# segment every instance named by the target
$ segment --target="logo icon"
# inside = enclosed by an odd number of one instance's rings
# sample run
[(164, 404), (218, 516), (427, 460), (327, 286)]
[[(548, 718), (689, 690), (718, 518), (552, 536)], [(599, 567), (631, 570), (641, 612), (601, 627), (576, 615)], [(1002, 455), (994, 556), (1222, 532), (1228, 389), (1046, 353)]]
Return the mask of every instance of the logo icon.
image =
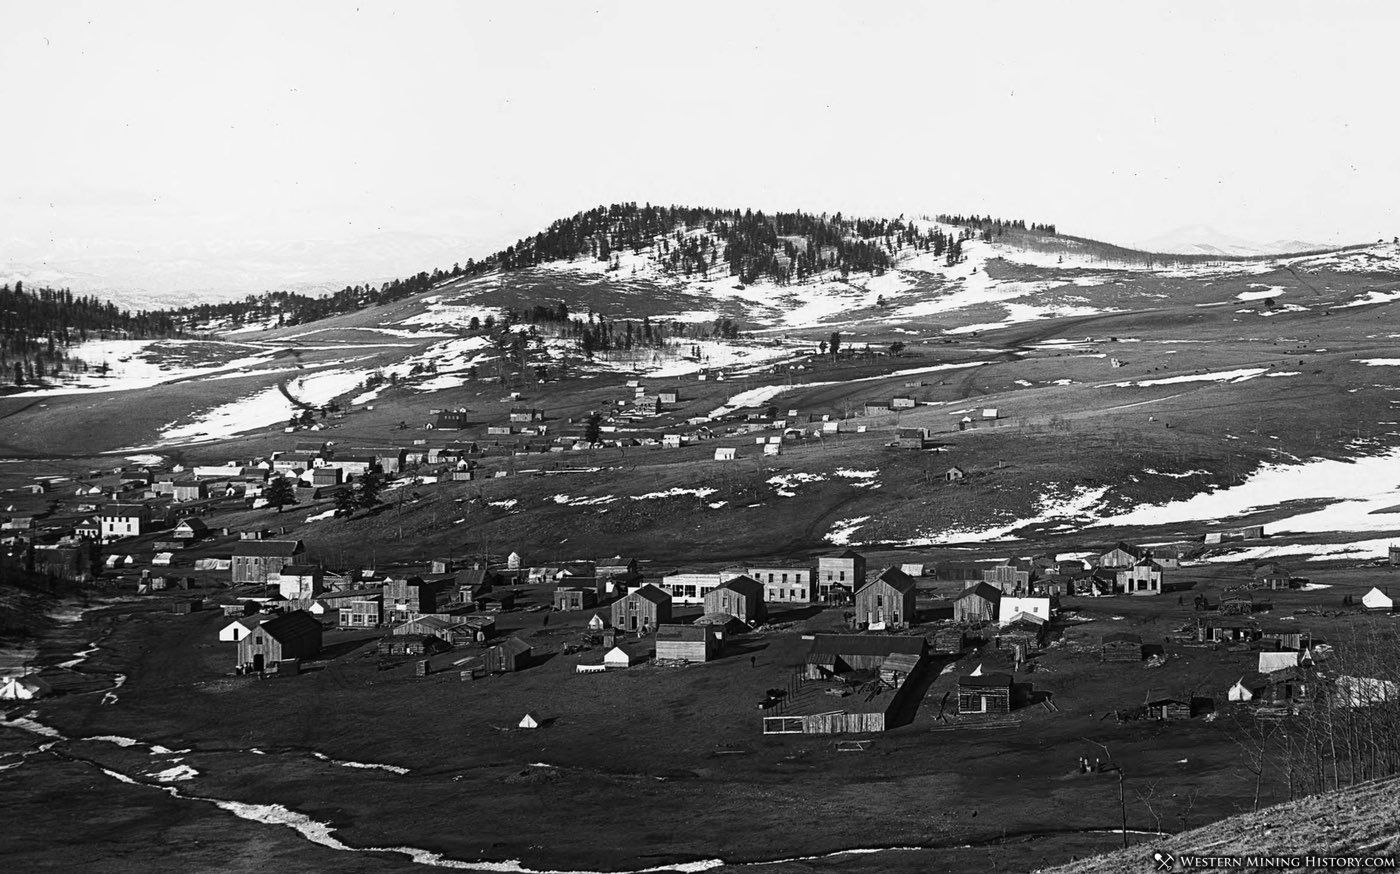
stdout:
[(1158, 851), (1153, 853), (1153, 858), (1156, 863), (1155, 871), (1170, 871), (1174, 869), (1175, 858), (1171, 853)]

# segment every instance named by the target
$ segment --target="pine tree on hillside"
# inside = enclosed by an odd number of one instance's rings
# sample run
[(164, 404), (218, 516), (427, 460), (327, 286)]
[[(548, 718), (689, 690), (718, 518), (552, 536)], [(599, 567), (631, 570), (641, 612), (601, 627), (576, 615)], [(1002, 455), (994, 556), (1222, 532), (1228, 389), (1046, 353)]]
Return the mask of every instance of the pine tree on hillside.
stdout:
[(282, 513), (283, 506), (297, 503), (297, 501), (292, 483), (287, 477), (277, 477), (269, 482), (265, 497), (268, 505), (276, 508), (278, 513)]

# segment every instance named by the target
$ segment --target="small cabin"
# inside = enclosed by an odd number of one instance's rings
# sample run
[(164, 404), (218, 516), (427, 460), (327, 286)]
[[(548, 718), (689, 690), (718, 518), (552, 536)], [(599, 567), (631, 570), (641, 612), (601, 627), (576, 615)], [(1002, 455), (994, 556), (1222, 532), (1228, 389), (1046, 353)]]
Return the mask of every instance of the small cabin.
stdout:
[(969, 675), (960, 678), (958, 682), (958, 715), (1008, 714), (1011, 710), (1012, 677), (1001, 672), (983, 675)]

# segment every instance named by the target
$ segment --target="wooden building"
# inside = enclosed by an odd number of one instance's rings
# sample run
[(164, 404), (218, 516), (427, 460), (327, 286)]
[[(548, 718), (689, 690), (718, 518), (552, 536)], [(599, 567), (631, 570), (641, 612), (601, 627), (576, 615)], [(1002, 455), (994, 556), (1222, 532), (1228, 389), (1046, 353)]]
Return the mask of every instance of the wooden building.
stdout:
[(1118, 570), (1115, 582), (1119, 593), (1135, 596), (1161, 595), (1163, 584), (1163, 567), (1151, 559), (1144, 559), (1135, 563), (1130, 567)]
[(931, 651), (938, 654), (961, 654), (965, 647), (965, 641), (962, 629), (958, 628), (944, 628), (937, 631), (933, 636), (931, 644)]
[(1002, 594), (1001, 589), (984, 582), (968, 587), (953, 601), (954, 621), (961, 623), (972, 623), (993, 621), (997, 618)]
[(1146, 558), (1150, 558), (1149, 554), (1141, 548), (1125, 542), (1120, 541), (1111, 548), (1098, 556), (1097, 565), (1101, 568), (1118, 570), (1131, 567)]
[(611, 606), (613, 628), (621, 631), (647, 634), (662, 624), (669, 624), (671, 620), (671, 596), (654, 585), (647, 584), (632, 592), (615, 602)]
[(814, 570), (810, 563), (791, 562), (793, 563), (752, 564), (745, 568), (747, 575), (761, 583), (765, 589), (765, 600), (770, 603), (808, 604), (816, 597), (813, 584)]
[(1193, 715), (1191, 702), (1173, 698), (1162, 698), (1146, 703), (1146, 714), (1148, 718), (1165, 721), (1184, 719), (1190, 719)]
[(310, 658), (320, 653), (322, 642), (322, 629), (320, 623), (306, 611), (298, 610), (268, 620), (238, 641), (237, 664), (247, 670), (262, 671), (272, 664), (285, 660)]
[(889, 567), (855, 593), (856, 623), (870, 628), (903, 629), (913, 624), (916, 617), (916, 603), (917, 585), (914, 579), (897, 568)]
[(708, 625), (694, 625), (662, 624), (657, 627), (655, 639), (655, 657), (658, 662), (676, 662), (699, 663), (707, 662), (718, 655), (721, 646), (716, 627)]
[(1101, 660), (1106, 661), (1120, 661), (1141, 662), (1143, 657), (1143, 645), (1140, 635), (1124, 632), (1105, 634), (1101, 641)]
[(705, 614), (723, 614), (731, 616), (750, 626), (760, 623), (766, 618), (766, 609), (763, 585), (747, 575), (743, 575), (725, 581), (705, 595), (703, 601)]
[(593, 608), (597, 603), (597, 592), (594, 588), (562, 587), (554, 591), (553, 605), (555, 610), (564, 611), (580, 611)]
[(176, 526), (172, 533), (174, 538), (184, 541), (196, 541), (208, 536), (209, 530), (203, 520), (197, 517), (189, 517), (181, 520)]
[(982, 675), (970, 675), (961, 677), (958, 682), (958, 715), (1009, 714), (1012, 708), (1012, 676), (1002, 673), (993, 673)]
[(305, 548), (301, 540), (240, 540), (232, 548), (231, 579), (233, 584), (266, 584), (274, 582), (282, 568), (296, 563), (305, 556)]
[(864, 557), (853, 550), (847, 549), (840, 552), (819, 556), (817, 561), (818, 593), (822, 600), (845, 602), (851, 600), (855, 591), (864, 586), (866, 579), (866, 562)]
[(897, 654), (912, 655), (921, 660), (927, 654), (927, 643), (923, 637), (850, 634), (815, 634), (812, 638), (805, 660), (807, 677), (817, 679), (859, 671), (878, 671), (888, 658)]
[(515, 672), (528, 666), (531, 660), (533, 650), (529, 644), (517, 637), (511, 637), (485, 650), (485, 665), (488, 672), (494, 673)]

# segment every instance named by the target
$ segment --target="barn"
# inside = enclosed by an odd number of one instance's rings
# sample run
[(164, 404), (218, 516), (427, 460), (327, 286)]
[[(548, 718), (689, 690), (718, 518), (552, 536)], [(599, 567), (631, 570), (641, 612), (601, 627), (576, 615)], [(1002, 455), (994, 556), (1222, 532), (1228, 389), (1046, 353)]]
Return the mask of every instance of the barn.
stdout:
[(661, 625), (670, 623), (672, 599), (670, 595), (653, 585), (647, 584), (613, 603), (612, 608), (612, 624), (613, 628), (623, 631), (645, 634)]
[(857, 624), (876, 629), (901, 629), (909, 627), (915, 621), (917, 584), (915, 580), (898, 568), (889, 567), (855, 593), (856, 619)]
[(970, 675), (961, 677), (958, 682), (958, 715), (1008, 714), (1011, 710), (1012, 677), (1001, 672), (982, 675)]
[(267, 621), (238, 641), (237, 664), (247, 670), (262, 671), (272, 664), (285, 660), (309, 658), (319, 654), (322, 643), (322, 629), (320, 623), (307, 611), (297, 610)]
[(964, 590), (953, 602), (954, 620), (961, 623), (972, 623), (992, 621), (997, 618), (1002, 593), (1000, 589), (987, 583), (978, 583)]
[(1101, 660), (1106, 661), (1129, 661), (1134, 662), (1141, 661), (1143, 656), (1142, 640), (1139, 635), (1125, 632), (1119, 632), (1104, 635), (1101, 641)]
[(675, 662), (698, 663), (706, 662), (717, 656), (721, 648), (717, 629), (711, 625), (694, 625), (662, 624), (657, 627), (655, 639), (655, 657), (658, 662)]
[(766, 609), (763, 585), (746, 574), (728, 580), (708, 592), (703, 599), (705, 614), (726, 614), (732, 616), (749, 625), (753, 625), (763, 621), (766, 617)]

